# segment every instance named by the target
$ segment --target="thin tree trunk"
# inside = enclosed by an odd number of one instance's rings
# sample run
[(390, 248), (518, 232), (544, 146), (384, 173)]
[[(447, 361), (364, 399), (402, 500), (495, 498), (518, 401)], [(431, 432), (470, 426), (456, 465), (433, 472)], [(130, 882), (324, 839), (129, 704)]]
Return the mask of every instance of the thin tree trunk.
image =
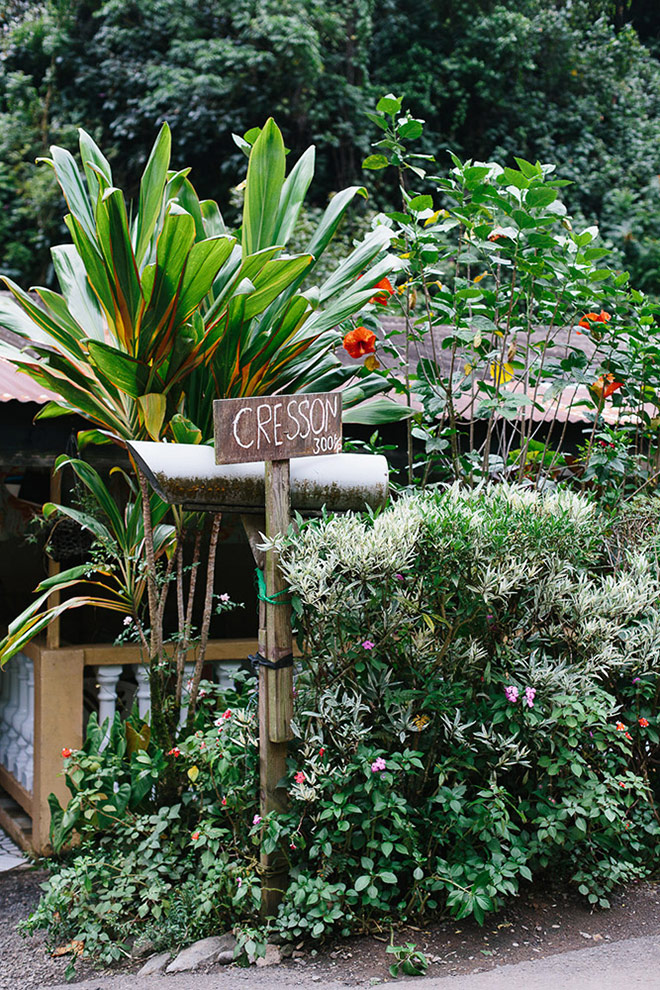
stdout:
[(187, 728), (189, 732), (192, 727), (197, 702), (202, 671), (205, 659), (209, 636), (212, 613), (214, 577), (217, 547), (222, 515), (216, 512), (213, 516), (209, 545), (206, 581), (206, 590), (199, 649), (195, 665), (189, 697), (187, 721)]

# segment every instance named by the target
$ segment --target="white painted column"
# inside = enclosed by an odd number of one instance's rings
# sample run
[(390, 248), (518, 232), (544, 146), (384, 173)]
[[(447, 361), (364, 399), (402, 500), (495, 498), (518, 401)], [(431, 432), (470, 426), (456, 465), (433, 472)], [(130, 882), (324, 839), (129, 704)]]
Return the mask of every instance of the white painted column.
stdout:
[(241, 661), (216, 661), (213, 665), (215, 679), (219, 686), (223, 690), (227, 690), (234, 687), (234, 678), (241, 665)]
[(0, 672), (0, 764), (5, 765), (5, 759), (8, 742), (9, 720), (9, 708), (11, 700), (11, 685), (10, 666), (5, 666)]
[(6, 768), (15, 776), (18, 755), (20, 734), (19, 728), (20, 724), (20, 681), (19, 676), (21, 660), (21, 654), (17, 654), (10, 662), (10, 674), (11, 678), (10, 691), (10, 703), (8, 713), (8, 739), (5, 763)]
[(35, 708), (34, 679), (34, 663), (29, 657), (26, 661), (27, 672), (28, 700), (28, 719), (26, 725), (26, 746), (27, 762), (24, 780), (24, 787), (32, 794), (34, 777), (34, 712)]
[(99, 724), (102, 728), (105, 721), (109, 720), (105, 730), (101, 748), (106, 747), (117, 706), (117, 683), (123, 671), (123, 665), (97, 666), (98, 697), (99, 705)]
[(150, 712), (150, 697), (149, 668), (138, 664), (135, 668), (135, 674), (137, 685), (136, 698), (137, 698), (139, 714), (142, 719), (147, 720)]

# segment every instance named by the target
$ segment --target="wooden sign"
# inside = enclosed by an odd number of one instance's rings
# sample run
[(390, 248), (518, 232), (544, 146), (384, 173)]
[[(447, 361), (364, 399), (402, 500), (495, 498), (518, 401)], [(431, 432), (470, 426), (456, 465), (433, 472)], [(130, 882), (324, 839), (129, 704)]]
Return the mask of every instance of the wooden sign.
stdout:
[(217, 465), (255, 461), (276, 461), (305, 456), (340, 453), (342, 446), (341, 414), (342, 402), (340, 392), (266, 396), (214, 401), (215, 458)]

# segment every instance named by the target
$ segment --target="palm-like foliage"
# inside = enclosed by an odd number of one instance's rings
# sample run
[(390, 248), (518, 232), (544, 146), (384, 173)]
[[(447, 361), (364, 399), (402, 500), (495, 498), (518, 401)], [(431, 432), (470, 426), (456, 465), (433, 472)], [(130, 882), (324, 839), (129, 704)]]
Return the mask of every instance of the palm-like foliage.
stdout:
[[(84, 605), (93, 605), (129, 616), (144, 640), (141, 619), (146, 586), (144, 559), (145, 530), (142, 499), (132, 480), (128, 479), (130, 495), (122, 512), (95, 468), (84, 461), (63, 456), (56, 461), (57, 471), (69, 465), (86, 490), (88, 506), (80, 508), (47, 503), (44, 507), (45, 517), (66, 516), (93, 535), (99, 561), (98, 565), (89, 563), (70, 568), (46, 579), (35, 589), (39, 597), (10, 624), (7, 635), (0, 641), (0, 666), (22, 649), (30, 640), (64, 612)], [(169, 508), (154, 492), (150, 499), (155, 559), (174, 554), (177, 544), (176, 528), (164, 521)], [(80, 585), (85, 593), (68, 598), (60, 603), (44, 608), (49, 597), (56, 591), (66, 591)]]
[(121, 190), (113, 186), (110, 164), (89, 136), (79, 132), (84, 179), (69, 151), (54, 146), (50, 160), (70, 210), (65, 219), (74, 243), (53, 248), (53, 262), (62, 293), (38, 287), (39, 304), (11, 280), (4, 278), (16, 301), (0, 300), (0, 323), (28, 340), (37, 357), (5, 348), (3, 352), (41, 384), (62, 397), (43, 411), (44, 416), (76, 411), (119, 440), (160, 437), (168, 431), (172, 439), (189, 442), (201, 438), (190, 420), (210, 436), (210, 405), (214, 397), (255, 394), (338, 385), (348, 376), (332, 353), (339, 337), (333, 327), (365, 305), (377, 281), (393, 266), (383, 255), (390, 238), (386, 228), (376, 229), (319, 289), (301, 290), (359, 188), (346, 189), (332, 201), (306, 253), (289, 257), (282, 252), (293, 230), (314, 169), (314, 149), (309, 149), (285, 179), (285, 151), (280, 131), (270, 119), (250, 151), (243, 225), (237, 237), (228, 235), (216, 203), (199, 200), (185, 170), (170, 172), (170, 131), (163, 125), (141, 179), (139, 201), (133, 217)]

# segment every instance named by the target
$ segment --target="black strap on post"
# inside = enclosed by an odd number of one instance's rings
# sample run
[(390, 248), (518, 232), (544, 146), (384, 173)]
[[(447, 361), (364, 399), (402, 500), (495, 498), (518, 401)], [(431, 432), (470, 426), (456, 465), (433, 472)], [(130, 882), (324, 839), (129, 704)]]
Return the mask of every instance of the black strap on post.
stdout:
[(259, 653), (247, 656), (255, 670), (260, 666), (275, 670), (284, 669), (293, 666), (293, 654), (289, 654), (282, 657), (277, 661), (273, 662), (268, 660)]

